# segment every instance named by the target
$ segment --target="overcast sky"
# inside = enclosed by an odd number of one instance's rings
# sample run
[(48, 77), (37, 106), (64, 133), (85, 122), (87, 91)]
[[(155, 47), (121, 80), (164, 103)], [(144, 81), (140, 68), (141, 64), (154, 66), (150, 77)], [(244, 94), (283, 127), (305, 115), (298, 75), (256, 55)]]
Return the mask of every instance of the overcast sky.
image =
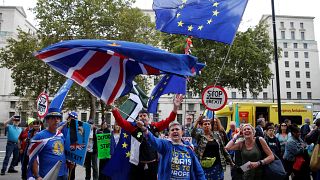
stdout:
[[(320, 42), (320, 15), (319, 6), (316, 4), (317, 0), (275, 0), (275, 11), (277, 15), (285, 15), (306, 16), (310, 16), (315, 17), (314, 21), (315, 29), (315, 36), (318, 43)], [(241, 30), (245, 30), (248, 27), (256, 25), (260, 19), (263, 14), (271, 14), (271, 0), (250, 0), (245, 11), (240, 27)], [(27, 14), (29, 22), (35, 23), (34, 16), (30, 11), (26, 10), (33, 7), (36, 5), (36, 0), (0, 0), (1, 5), (8, 5), (23, 6)], [(152, 0), (136, 0), (135, 6), (144, 9), (152, 9)]]

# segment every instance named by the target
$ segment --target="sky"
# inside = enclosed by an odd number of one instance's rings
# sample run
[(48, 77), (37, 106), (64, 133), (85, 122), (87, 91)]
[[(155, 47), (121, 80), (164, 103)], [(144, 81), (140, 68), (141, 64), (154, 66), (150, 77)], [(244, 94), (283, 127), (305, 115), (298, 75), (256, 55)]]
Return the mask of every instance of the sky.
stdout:
[[(320, 12), (318, 6), (316, 4), (317, 0), (274, 0), (275, 4), (275, 11), (276, 15), (283, 15), (306, 16), (310, 16), (315, 17), (314, 21), (315, 31), (315, 37), (317, 42), (320, 43)], [(259, 21), (263, 14), (271, 14), (271, 0), (249, 0), (248, 4), (241, 22), (239, 29), (241, 30), (245, 30), (249, 27), (255, 26)], [(34, 15), (27, 9), (34, 7), (36, 4), (36, 0), (2, 0), (0, 3), (2, 5), (6, 5), (23, 6), (27, 14), (27, 18), (31, 23), (35, 24)], [(152, 0), (136, 0), (135, 6), (144, 9), (152, 9)]]

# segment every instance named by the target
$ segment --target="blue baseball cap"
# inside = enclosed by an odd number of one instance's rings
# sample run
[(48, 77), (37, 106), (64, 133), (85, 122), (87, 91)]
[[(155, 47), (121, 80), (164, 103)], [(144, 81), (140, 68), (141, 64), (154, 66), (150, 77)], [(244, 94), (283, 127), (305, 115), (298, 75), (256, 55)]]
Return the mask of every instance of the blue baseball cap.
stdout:
[(76, 119), (78, 118), (78, 116), (76, 112), (72, 111), (73, 112), (69, 112), (68, 115), (68, 116), (73, 118)]

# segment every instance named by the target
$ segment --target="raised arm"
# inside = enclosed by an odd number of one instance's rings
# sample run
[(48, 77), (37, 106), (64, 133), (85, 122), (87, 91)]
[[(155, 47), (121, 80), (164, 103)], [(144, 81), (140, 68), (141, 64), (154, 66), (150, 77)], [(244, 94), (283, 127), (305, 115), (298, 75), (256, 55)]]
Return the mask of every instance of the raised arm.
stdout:
[(174, 106), (172, 111), (167, 119), (157, 122), (154, 123), (154, 126), (159, 130), (157, 131), (162, 131), (166, 129), (172, 121), (174, 121), (176, 117), (177, 111), (179, 107), (183, 100), (183, 95), (177, 94), (176, 94), (174, 98), (173, 103)]
[(234, 150), (240, 150), (242, 142), (243, 141), (239, 142), (240, 141), (236, 142), (240, 136), (240, 132), (233, 137), (235, 138), (233, 138), (229, 141), (225, 147), (225, 148), (227, 151)]
[(197, 128), (198, 124), (202, 121), (204, 116), (200, 115), (202, 116), (199, 116), (195, 123), (193, 129), (192, 127), (191, 136), (195, 139), (197, 140), (195, 141), (199, 141), (200, 134), (197, 132)]
[(14, 117), (13, 115), (12, 117), (11, 117), (6, 121), (4, 123), (4, 127), (6, 127), (8, 123), (12, 122), (12, 121)]
[(122, 128), (131, 133), (133, 133), (136, 129), (137, 127), (134, 126), (129, 122), (123, 118), (122, 117), (118, 110), (115, 107), (112, 111), (114, 117), (118, 125)]

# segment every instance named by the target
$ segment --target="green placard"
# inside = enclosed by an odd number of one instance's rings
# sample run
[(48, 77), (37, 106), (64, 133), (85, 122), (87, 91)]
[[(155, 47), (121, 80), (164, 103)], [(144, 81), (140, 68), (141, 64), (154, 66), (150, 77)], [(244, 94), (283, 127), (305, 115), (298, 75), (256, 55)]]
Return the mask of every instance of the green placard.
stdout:
[(110, 158), (110, 138), (111, 134), (110, 133), (107, 133), (103, 134), (96, 134), (97, 140), (98, 157), (98, 159), (103, 159)]

